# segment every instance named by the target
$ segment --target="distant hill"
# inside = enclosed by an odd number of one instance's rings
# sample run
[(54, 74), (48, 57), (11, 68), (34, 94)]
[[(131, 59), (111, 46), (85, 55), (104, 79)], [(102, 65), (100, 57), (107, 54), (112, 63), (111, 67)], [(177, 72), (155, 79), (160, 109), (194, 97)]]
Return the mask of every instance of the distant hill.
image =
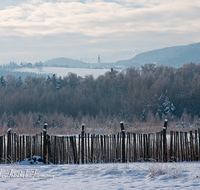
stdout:
[(193, 43), (195, 44), (191, 44), (184, 46), (180, 46), (168, 47), (161, 49), (154, 50), (142, 53), (135, 55), (132, 59), (119, 61), (116, 62), (115, 65), (123, 65), (127, 67), (133, 66), (136, 67), (141, 67), (141, 65), (143, 65), (147, 63), (156, 63), (156, 65), (163, 65), (165, 66), (170, 65), (175, 67), (179, 67), (183, 65), (184, 63), (188, 63), (193, 62), (197, 64), (200, 63), (200, 43)]
[(68, 58), (57, 58), (49, 60), (48, 60), (43, 63), (43, 66), (59, 67), (63, 67), (76, 68), (89, 68), (90, 66), (90, 64), (88, 63), (77, 60), (72, 59)]

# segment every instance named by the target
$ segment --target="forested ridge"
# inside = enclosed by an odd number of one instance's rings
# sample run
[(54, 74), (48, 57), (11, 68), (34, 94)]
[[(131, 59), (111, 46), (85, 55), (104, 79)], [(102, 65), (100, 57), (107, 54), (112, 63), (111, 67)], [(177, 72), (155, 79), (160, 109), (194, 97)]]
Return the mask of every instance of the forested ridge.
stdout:
[(92, 75), (83, 78), (71, 73), (62, 78), (55, 75), (47, 78), (41, 77), (27, 76), (24, 80), (15, 77), (9, 74), (1, 77), (0, 90), (0, 115), (15, 116), (22, 113), (24, 114), (33, 113), (40, 115), (57, 113), (65, 116), (79, 119), (83, 116), (89, 115), (91, 117), (106, 117), (124, 119), (130, 122), (136, 120), (146, 121), (149, 116), (153, 116), (160, 119), (168, 117), (173, 119), (180, 118), (184, 112), (194, 118), (200, 115), (200, 64), (188, 63), (179, 68), (175, 68), (171, 66), (156, 66), (153, 64), (146, 64), (140, 69), (131, 67), (122, 72), (112, 71), (100, 76), (95, 80)]
[(122, 64), (127, 67), (133, 66), (138, 67), (140, 67), (146, 63), (156, 63), (157, 66), (163, 65), (165, 66), (172, 65), (177, 68), (181, 66), (185, 63), (193, 62), (198, 63), (200, 62), (200, 53), (199, 55), (200, 49), (200, 43), (193, 43), (195, 44), (190, 44), (185, 46), (181, 46), (167, 47), (160, 49), (153, 50), (145, 52), (135, 55), (132, 59), (128, 60), (120, 61), (116, 62), (116, 64)]

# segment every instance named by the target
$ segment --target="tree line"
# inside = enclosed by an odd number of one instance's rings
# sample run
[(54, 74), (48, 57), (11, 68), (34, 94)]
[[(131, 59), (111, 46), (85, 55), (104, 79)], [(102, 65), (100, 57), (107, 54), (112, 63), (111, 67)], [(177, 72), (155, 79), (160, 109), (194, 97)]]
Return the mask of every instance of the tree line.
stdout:
[(18, 78), (10, 74), (6, 76), (1, 76), (0, 87), (0, 116), (6, 113), (8, 117), (12, 115), (34, 113), (41, 116), (43, 115), (56, 113), (68, 117), (80, 119), (84, 116), (96, 117), (117, 118), (132, 122), (136, 120), (147, 121), (148, 117), (154, 117), (159, 119), (168, 118), (172, 119), (181, 118), (183, 114), (191, 115), (191, 118), (200, 117), (200, 64), (188, 63), (179, 68), (175, 68), (171, 66), (158, 66), (151, 63), (143, 65), (140, 69), (132, 67), (120, 72), (113, 70), (102, 75), (95, 79), (92, 75), (81, 77), (71, 73), (64, 77), (60, 77), (55, 75), (44, 77), (27, 76), (24, 80), (19, 77)]

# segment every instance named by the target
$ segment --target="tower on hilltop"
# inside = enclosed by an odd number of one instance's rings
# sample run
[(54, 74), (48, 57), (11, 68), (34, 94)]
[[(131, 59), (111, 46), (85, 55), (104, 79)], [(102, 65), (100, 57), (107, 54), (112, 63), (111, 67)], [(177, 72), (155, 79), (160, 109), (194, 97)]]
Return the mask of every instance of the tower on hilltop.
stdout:
[(101, 62), (100, 55), (98, 55), (98, 64), (102, 63)]

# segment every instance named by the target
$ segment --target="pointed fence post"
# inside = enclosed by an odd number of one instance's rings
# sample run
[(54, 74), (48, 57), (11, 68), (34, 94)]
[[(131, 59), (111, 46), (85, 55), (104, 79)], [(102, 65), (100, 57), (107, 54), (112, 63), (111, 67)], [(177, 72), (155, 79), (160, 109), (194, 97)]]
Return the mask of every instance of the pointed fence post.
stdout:
[(122, 138), (122, 162), (125, 163), (125, 133), (124, 124), (122, 120), (120, 123)]
[(166, 118), (165, 120), (163, 130), (163, 161), (166, 162), (167, 162), (167, 140), (166, 136), (167, 124), (168, 120)]
[(82, 128), (81, 137), (81, 163), (84, 164), (84, 132), (85, 124), (82, 124)]
[(11, 128), (9, 128), (7, 132), (7, 163), (11, 163), (12, 162), (11, 151)]

